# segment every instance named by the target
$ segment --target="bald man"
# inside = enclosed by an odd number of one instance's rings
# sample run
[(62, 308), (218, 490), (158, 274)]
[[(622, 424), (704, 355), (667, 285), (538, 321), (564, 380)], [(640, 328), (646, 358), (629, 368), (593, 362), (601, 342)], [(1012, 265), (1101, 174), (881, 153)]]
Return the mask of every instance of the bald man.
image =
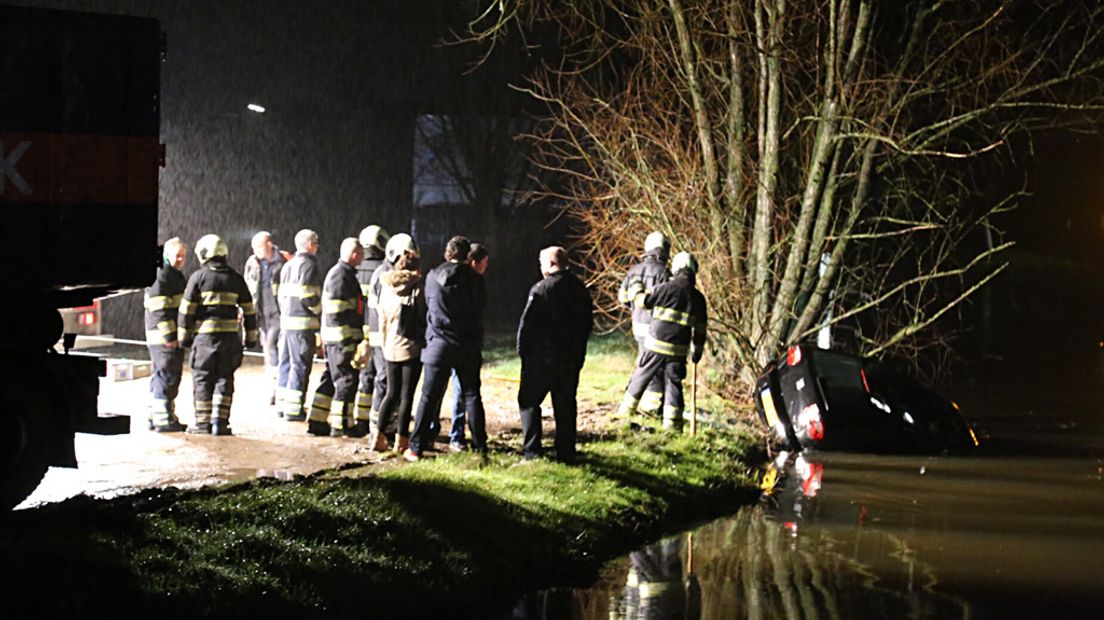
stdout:
[(353, 423), (352, 416), (358, 382), (358, 372), (352, 365), (357, 347), (366, 338), (363, 331), (364, 303), (361, 288), (356, 276), (356, 269), (364, 257), (364, 249), (357, 238), (345, 238), (340, 247), (340, 261), (327, 273), (322, 290), (322, 315), (321, 338), (327, 366), (311, 404), (307, 433), (318, 436), (334, 436), (363, 437), (367, 432)]
[(175, 414), (175, 399), (178, 394), (181, 381), (185, 353), (178, 340), (178, 311), (187, 282), (181, 270), (186, 260), (187, 246), (180, 238), (175, 237), (165, 242), (162, 262), (154, 284), (146, 290), (144, 299), (146, 336), (152, 367), (150, 386), (151, 397), (149, 424), (150, 429), (159, 432), (179, 432), (185, 429)]

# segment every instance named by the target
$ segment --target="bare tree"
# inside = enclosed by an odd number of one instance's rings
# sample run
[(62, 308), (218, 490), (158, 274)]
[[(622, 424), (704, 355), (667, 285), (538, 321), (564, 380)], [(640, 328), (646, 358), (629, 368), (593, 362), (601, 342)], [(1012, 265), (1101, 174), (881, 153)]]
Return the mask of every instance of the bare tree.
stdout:
[(604, 310), (616, 313), (615, 287), (646, 232), (657, 228), (703, 259), (699, 280), (710, 303), (714, 345), (730, 375), (744, 385), (786, 346), (809, 338), (825, 325), (852, 328), (860, 353), (907, 355), (947, 343), (941, 320), (1007, 266), (1000, 254), (1011, 245), (993, 225), (993, 216), (1012, 206), (1019, 192), (983, 205), (984, 174), (1012, 154), (1010, 140), (1039, 130), (1090, 127), (1102, 104), (1101, 9), (1088, 3), (913, 0), (897, 3), (868, 0), (638, 0), (497, 0), (471, 24), (471, 38), (491, 43), (509, 31), (553, 33), (562, 52), (521, 87), (554, 110), (532, 137), (540, 146), (538, 165), (569, 182), (545, 191), (570, 203), (570, 214), (587, 225), (582, 239)]

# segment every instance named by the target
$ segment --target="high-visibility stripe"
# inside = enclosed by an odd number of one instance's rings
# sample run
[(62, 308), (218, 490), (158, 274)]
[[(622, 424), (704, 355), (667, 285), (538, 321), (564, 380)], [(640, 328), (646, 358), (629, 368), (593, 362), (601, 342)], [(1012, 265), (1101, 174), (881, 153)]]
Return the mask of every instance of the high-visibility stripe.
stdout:
[(651, 415), (659, 412), (663, 399), (663, 393), (649, 390), (644, 393), (638, 404), (638, 410), (643, 413)]
[(183, 294), (171, 296), (160, 296), (146, 297), (144, 301), (144, 309), (151, 311), (156, 311), (178, 307), (183, 299)]
[(233, 292), (217, 291), (200, 291), (200, 304), (204, 306), (233, 306), (238, 304), (238, 294)]
[(282, 330), (289, 331), (315, 331), (319, 329), (321, 325), (320, 319), (315, 316), (305, 316), (301, 317), (293, 316), (281, 316), (280, 321), (280, 326)]
[(652, 321), (659, 320), (684, 326), (688, 326), (695, 320), (691, 314), (670, 308), (661, 307), (657, 307), (652, 310)]
[(237, 319), (206, 319), (199, 322), (197, 326), (196, 333), (202, 334), (219, 333), (236, 333), (239, 329), (239, 324)]
[(322, 303), (323, 312), (327, 314), (335, 314), (349, 310), (356, 310), (358, 305), (357, 299), (341, 299), (323, 298)]
[(659, 354), (675, 357), (686, 357), (690, 345), (670, 343), (656, 339), (652, 336), (648, 336), (644, 342), (644, 348)]
[(663, 409), (663, 418), (666, 420), (680, 420), (683, 416), (683, 407), (678, 406), (666, 405)]
[(241, 302), (240, 304), (243, 316), (251, 316), (256, 314), (256, 310), (255, 305), (251, 302)]
[(322, 291), (322, 287), (318, 286), (292, 283), (286, 283), (279, 286), (279, 298), (302, 298), (319, 297)]
[(616, 415), (620, 417), (630, 416), (637, 411), (636, 410), (640, 400), (635, 398), (628, 393), (626, 393), (623, 398)]
[(362, 339), (362, 333), (359, 329), (349, 326), (323, 326), (320, 333), (322, 341), (326, 343), (340, 343), (346, 340), (350, 339), (358, 341)]
[(182, 299), (180, 306), (179, 313), (188, 316), (194, 315), (198, 305), (197, 303), (186, 299)]
[(360, 289), (363, 297), (370, 297), (371, 286), (370, 283), (360, 283)]
[(247, 329), (245, 332), (246, 341), (250, 341), (255, 342), (259, 340), (259, 329)]
[(157, 345), (174, 341), (177, 337), (177, 326), (175, 322), (167, 321), (158, 323), (157, 329), (146, 330), (146, 343), (152, 345)]
[(315, 315), (321, 315), (321, 307), (322, 309), (321, 303), (316, 303), (310, 304), (304, 303), (305, 308), (310, 312)]
[(634, 321), (632, 324), (632, 331), (634, 338), (645, 338), (649, 335), (650, 329), (650, 323)]
[(332, 401), (329, 412), (329, 421), (331, 428), (340, 429), (344, 429), (344, 417), (346, 402), (336, 399)]

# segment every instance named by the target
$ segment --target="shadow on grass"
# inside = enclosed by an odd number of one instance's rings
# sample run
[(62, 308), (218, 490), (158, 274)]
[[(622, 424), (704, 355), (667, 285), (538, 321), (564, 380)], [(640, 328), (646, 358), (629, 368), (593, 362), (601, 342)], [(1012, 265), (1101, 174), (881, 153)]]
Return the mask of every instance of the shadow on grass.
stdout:
[[(396, 475), (359, 478), (315, 477), (292, 483), (265, 481), (194, 491), (153, 491), (109, 501), (78, 498), (59, 504), (12, 514), (0, 527), (0, 609), (36, 615), (122, 616), (156, 613), (159, 618), (210, 616), (285, 617), (326, 614), (336, 617), (467, 615), (504, 609), (523, 591), (556, 583), (581, 583), (593, 578), (600, 563), (682, 523), (729, 511), (750, 496), (722, 480), (680, 482), (657, 471), (651, 458), (635, 463), (631, 450), (587, 450), (579, 468), (549, 463), (515, 470), (499, 464), (479, 468), (456, 458), (440, 463), (439, 470), (414, 468)], [(709, 471), (698, 463), (681, 469), (699, 474)], [(677, 451), (661, 456), (668, 460), (679, 456)]]

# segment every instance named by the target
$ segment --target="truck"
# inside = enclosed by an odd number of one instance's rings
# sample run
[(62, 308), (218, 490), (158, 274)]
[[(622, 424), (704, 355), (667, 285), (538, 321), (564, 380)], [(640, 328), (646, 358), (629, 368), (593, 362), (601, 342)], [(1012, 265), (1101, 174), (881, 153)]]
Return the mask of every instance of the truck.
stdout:
[(101, 416), (98, 409), (99, 378), (107, 372), (104, 360), (70, 351), (76, 335), (64, 335), (60, 308), (95, 306), (96, 297), (151, 285), (161, 258), (157, 240), (159, 178), (165, 151), (160, 142), (160, 73), (165, 51), (164, 35), (157, 20), (150, 18), (0, 6), (0, 235), (5, 261), (0, 269), (0, 508), (3, 512), (17, 505), (35, 489), (50, 466), (76, 467), (74, 441), (76, 432), (117, 433), (130, 430), (127, 417)]

